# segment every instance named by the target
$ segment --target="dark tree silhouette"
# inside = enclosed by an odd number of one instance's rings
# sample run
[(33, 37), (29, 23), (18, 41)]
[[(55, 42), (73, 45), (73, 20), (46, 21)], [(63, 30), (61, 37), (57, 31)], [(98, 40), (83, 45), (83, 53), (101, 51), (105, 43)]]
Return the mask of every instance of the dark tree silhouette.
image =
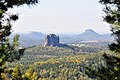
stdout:
[(113, 52), (109, 53), (105, 53), (104, 52), (103, 57), (105, 60), (106, 65), (103, 66), (99, 65), (98, 69), (96, 71), (91, 68), (92, 67), (87, 67), (88, 71), (89, 70), (86, 74), (88, 74), (90, 77), (99, 79), (100, 80), (120, 80), (120, 0), (101, 0), (99, 1), (103, 6), (104, 4), (104, 8), (103, 10), (105, 14), (104, 18), (103, 16), (105, 22), (106, 22), (110, 25), (112, 33), (112, 37), (113, 35), (115, 39), (115, 42), (114, 42), (110, 44), (109, 45), (109, 49)]
[(98, 75), (100, 79), (109, 80), (120, 80), (120, 0), (100, 0), (100, 3), (106, 7), (102, 10), (104, 11), (106, 15), (104, 17), (104, 21), (105, 21), (109, 24), (110, 24), (111, 29), (112, 33), (112, 34), (115, 38), (115, 42), (109, 45), (109, 49), (115, 53), (113, 54), (106, 54), (108, 53), (103, 54), (103, 56), (106, 61), (107, 66), (105, 67), (103, 67), (98, 71), (99, 75)]
[(18, 6), (26, 4), (30, 6), (30, 5), (34, 5), (38, 3), (38, 0), (0, 0), (0, 79), (1, 77), (1, 73), (5, 72), (4, 71), (5, 66), (5, 62), (10, 61), (8, 62), (13, 62), (15, 60), (19, 60), (21, 55), (24, 53), (24, 49), (20, 48), (22, 49), (18, 48), (19, 44), (18, 39), (19, 41), (19, 35), (16, 35), (13, 40), (13, 42), (11, 45), (8, 37), (10, 36), (10, 35), (12, 31), (11, 30), (12, 26), (11, 22), (14, 21), (16, 21), (18, 19), (18, 15), (16, 14), (10, 14), (7, 12), (9, 8), (14, 8), (14, 6)]

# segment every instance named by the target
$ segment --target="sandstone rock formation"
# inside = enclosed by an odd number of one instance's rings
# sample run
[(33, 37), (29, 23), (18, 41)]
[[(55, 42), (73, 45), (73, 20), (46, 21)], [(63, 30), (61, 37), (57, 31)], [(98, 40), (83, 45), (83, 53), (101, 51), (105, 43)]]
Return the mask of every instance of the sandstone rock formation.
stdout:
[(50, 34), (45, 37), (45, 41), (44, 45), (47, 46), (59, 46), (60, 42), (59, 44), (59, 36), (58, 36), (54, 34)]

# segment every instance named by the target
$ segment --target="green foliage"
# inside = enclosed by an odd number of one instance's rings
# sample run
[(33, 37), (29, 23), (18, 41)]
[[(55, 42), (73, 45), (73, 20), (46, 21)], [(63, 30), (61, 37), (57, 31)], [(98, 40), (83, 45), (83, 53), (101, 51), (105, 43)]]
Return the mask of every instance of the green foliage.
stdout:
[(16, 50), (17, 46), (19, 46), (19, 35), (16, 35), (13, 40), (13, 45)]
[[(100, 0), (100, 3), (104, 5), (106, 7), (102, 10), (104, 11), (106, 15), (104, 17), (104, 21), (105, 21), (109, 24), (110, 24), (111, 29), (112, 33), (112, 34), (115, 38), (115, 42), (109, 45), (109, 49), (112, 51), (115, 51), (112, 53), (104, 53), (103, 56), (106, 62), (106, 65), (104, 66), (100, 66), (96, 72), (93, 74), (98, 78), (96, 79), (105, 80), (120, 80), (120, 0)], [(86, 67), (90, 70), (88, 71), (91, 72), (95, 70), (91, 69), (91, 67)]]
[(107, 23), (111, 25), (110, 28), (111, 26), (111, 32), (112, 30), (113, 34), (115, 37), (116, 42), (111, 44), (110, 46), (109, 44), (110, 50), (111, 50), (119, 53), (120, 51), (120, 35), (119, 37), (120, 33), (120, 1), (118, 0), (100, 0), (100, 1), (104, 6), (105, 4), (105, 6), (104, 10), (103, 10), (106, 14), (104, 18), (104, 19)]
[(16, 66), (12, 73), (12, 80), (21, 80), (22, 78), (19, 66)]
[(10, 12), (10, 14), (7, 12), (9, 8), (13, 8), (15, 6), (19, 6), (24, 4), (31, 5), (38, 3), (38, 0), (0, 0), (0, 79), (1, 77), (1, 73), (3, 73), (5, 68), (5, 62), (7, 61), (12, 62), (19, 59), (21, 55), (22, 53), (23, 55), (24, 49), (20, 49), (18, 48), (19, 44), (18, 39), (19, 41), (19, 35), (16, 35), (13, 40), (13, 44), (10, 43), (9, 38), (8, 38), (11, 33), (12, 24), (11, 23), (12, 21), (16, 21), (18, 19), (18, 15), (16, 14), (11, 14)]
[(25, 79), (26, 80), (38, 80), (38, 73), (33, 71), (33, 69), (32, 68), (28, 68), (30, 69), (26, 70), (25, 74), (23, 76), (23, 80)]
[[(97, 68), (102, 65), (105, 65), (104, 61), (102, 57), (103, 52), (99, 53), (83, 53), (77, 52), (80, 54), (74, 54), (74, 51), (70, 49), (61, 48), (57, 47), (53, 47), (49, 46), (45, 47), (41, 46), (38, 46), (30, 48), (25, 51), (25, 55), (18, 61), (14, 63), (8, 63), (8, 67), (10, 68), (14, 68), (14, 66), (19, 65), (21, 69), (22, 75), (25, 78), (23, 79), (27, 79), (29, 78), (31, 80), (31, 79), (32, 76), (36, 78), (39, 80), (85, 80), (96, 79), (95, 74), (94, 76), (95, 70), (97, 73)], [(91, 67), (91, 65), (94, 71), (88, 74), (91, 74), (91, 77), (86, 75), (86, 71), (87, 72), (89, 71), (85, 68), (87, 67)], [(31, 77), (29, 77), (30, 75)], [(34, 76), (33, 75), (34, 73)]]

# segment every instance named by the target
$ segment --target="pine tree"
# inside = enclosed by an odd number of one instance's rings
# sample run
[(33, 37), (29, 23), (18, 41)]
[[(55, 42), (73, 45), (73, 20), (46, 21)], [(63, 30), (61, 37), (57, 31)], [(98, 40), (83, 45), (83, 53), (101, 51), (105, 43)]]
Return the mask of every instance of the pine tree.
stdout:
[(12, 73), (12, 80), (22, 80), (22, 74), (21, 74), (19, 66), (16, 66)]
[(104, 17), (104, 21), (105, 21), (109, 24), (110, 24), (111, 29), (112, 33), (112, 34), (115, 38), (115, 42), (109, 45), (109, 49), (114, 52), (111, 54), (107, 54), (106, 52), (103, 56), (106, 61), (107, 66), (105, 67), (101, 67), (103, 68), (99, 69), (98, 73), (99, 79), (110, 80), (120, 80), (120, 0), (100, 0), (100, 3), (106, 7), (102, 10), (104, 11), (106, 15)]
[(8, 37), (9, 37), (12, 32), (11, 30), (12, 26), (11, 22), (14, 21), (16, 21), (18, 19), (18, 15), (16, 14), (11, 14), (10, 12), (10, 14), (7, 12), (10, 7), (11, 9), (15, 7), (13, 6), (17, 6), (18, 8), (18, 6), (26, 4), (30, 6), (30, 5), (34, 5), (38, 3), (38, 0), (0, 0), (0, 80), (1, 80), (1, 73), (5, 72), (4, 71), (5, 66), (5, 62), (9, 61), (10, 62), (14, 62), (12, 61), (20, 59), (20, 56), (23, 54), (24, 50), (25, 49), (20, 48), (22, 49), (18, 48), (19, 44), (18, 39), (19, 41), (19, 35), (16, 35), (13, 40), (13, 43), (11, 44)]
[(105, 61), (106, 65), (101, 66), (100, 64), (97, 69), (98, 70), (93, 70), (92, 67), (88, 66), (89, 67), (86, 67), (87, 72), (85, 73), (88, 74), (89, 77), (100, 80), (120, 80), (120, 0), (102, 0), (98, 1), (103, 5), (104, 5), (104, 9), (103, 10), (105, 14), (104, 18), (103, 16), (105, 22), (106, 22), (110, 25), (112, 33), (112, 36), (114, 36), (115, 40), (116, 41), (110, 44), (109, 45), (109, 50), (111, 50), (111, 52), (109, 53), (105, 53), (104, 52), (103, 57)]

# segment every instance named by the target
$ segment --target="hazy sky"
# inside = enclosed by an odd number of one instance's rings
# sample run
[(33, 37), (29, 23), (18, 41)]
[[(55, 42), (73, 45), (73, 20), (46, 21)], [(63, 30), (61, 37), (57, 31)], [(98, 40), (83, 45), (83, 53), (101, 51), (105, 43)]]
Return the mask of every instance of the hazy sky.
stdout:
[(40, 3), (35, 6), (32, 7), (22, 6), (18, 8), (13, 9), (15, 10), (11, 10), (9, 11), (13, 11), (19, 14), (19, 16), (20, 16), (18, 21), (14, 23), (13, 28), (14, 32), (21, 32), (36, 31), (48, 33), (72, 33), (70, 34), (76, 33), (80, 33), (84, 32), (85, 29), (94, 29), (96, 32), (101, 33), (109, 33), (110, 31), (109, 27), (107, 23), (103, 22), (103, 17), (102, 19), (103, 14), (101, 4), (98, 3), (98, 0), (40, 0)]

